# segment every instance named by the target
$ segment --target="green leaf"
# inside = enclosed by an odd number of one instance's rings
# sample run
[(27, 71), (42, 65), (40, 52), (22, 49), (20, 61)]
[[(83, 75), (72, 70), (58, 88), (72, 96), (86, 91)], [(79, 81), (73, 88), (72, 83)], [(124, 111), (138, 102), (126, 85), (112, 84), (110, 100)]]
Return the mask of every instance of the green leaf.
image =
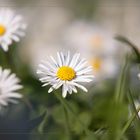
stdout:
[[(77, 118), (82, 121), (80, 122), (83, 122), (83, 125), (88, 128), (89, 124), (90, 126), (91, 121), (92, 117), (91, 119), (91, 114), (88, 112), (83, 112), (79, 114), (78, 113)], [(84, 127), (81, 127), (81, 124), (77, 121), (76, 120), (73, 126), (73, 130), (78, 134), (82, 133), (84, 131)]]
[(131, 47), (131, 48), (135, 54), (137, 58), (137, 62), (139, 62), (140, 64), (140, 53), (137, 46), (135, 45), (130, 41), (126, 38), (122, 36), (119, 35), (115, 37), (115, 39), (123, 43), (124, 43), (130, 47)]

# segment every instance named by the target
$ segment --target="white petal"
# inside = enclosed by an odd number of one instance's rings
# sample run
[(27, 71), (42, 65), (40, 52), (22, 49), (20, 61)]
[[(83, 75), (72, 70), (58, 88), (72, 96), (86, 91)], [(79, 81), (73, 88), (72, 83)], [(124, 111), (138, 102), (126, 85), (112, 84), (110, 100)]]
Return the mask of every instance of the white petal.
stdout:
[(54, 89), (52, 86), (48, 91), (48, 93), (51, 93)]
[[(12, 92), (14, 93), (9, 93), (4, 95), (4, 97), (9, 98), (22, 98), (24, 96), (20, 95), (22, 94), (16, 93)], [(1, 94), (1, 96), (2, 96), (2, 95)]]
[(76, 75), (87, 74), (85, 73), (92, 72), (92, 68), (90, 66), (82, 70), (77, 72)]
[(60, 52), (61, 59), (62, 63), (63, 66), (64, 64), (64, 60), (65, 62), (64, 56), (62, 52)]
[(75, 57), (73, 57), (74, 60), (73, 61), (70, 65), (70, 67), (75, 68), (75, 67), (78, 62), (80, 55), (81, 54), (76, 54)]
[(14, 41), (19, 42), (20, 40), (20, 38), (18, 36), (14, 35), (11, 36), (11, 37)]
[(71, 83), (76, 86), (86, 92), (88, 92), (88, 90), (83, 86), (77, 83), (73, 83), (75, 82)]
[(72, 59), (69, 65), (71, 68), (75, 63), (75, 61), (77, 57), (77, 55), (80, 55), (76, 53), (72, 58)]
[(44, 87), (50, 84), (50, 82), (46, 83), (41, 86)]
[(51, 56), (50, 57), (54, 64), (58, 67), (58, 65), (55, 59)]
[(62, 65), (62, 61), (59, 53), (57, 52), (58, 64), (61, 68)]
[(48, 93), (52, 92), (54, 89), (58, 89), (62, 84), (62, 82), (60, 81), (58, 82), (51, 87), (48, 91)]
[(66, 61), (65, 64), (67, 67), (69, 65), (70, 59), (70, 52), (68, 52), (67, 57), (65, 61)]
[(6, 53), (8, 50), (8, 45), (5, 43), (4, 42), (1, 46)]
[(84, 67), (85, 67), (85, 66), (87, 63), (88, 62), (84, 59), (82, 59), (77, 65), (75, 68), (76, 72), (77, 71), (81, 69)]
[(4, 106), (7, 106), (9, 104), (4, 100), (0, 99), (0, 104)]
[(66, 84), (64, 82), (62, 89), (62, 94), (63, 98), (65, 98), (67, 94), (68, 88)]

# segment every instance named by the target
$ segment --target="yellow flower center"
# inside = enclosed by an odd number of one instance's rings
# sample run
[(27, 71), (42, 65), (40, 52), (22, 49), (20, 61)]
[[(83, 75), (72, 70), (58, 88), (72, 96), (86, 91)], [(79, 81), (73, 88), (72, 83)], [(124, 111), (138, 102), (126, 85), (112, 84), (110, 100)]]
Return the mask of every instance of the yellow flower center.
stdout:
[(6, 30), (5, 25), (4, 27), (1, 23), (0, 25), (0, 36), (3, 36), (5, 34)]
[(97, 35), (98, 36), (93, 36), (90, 40), (91, 47), (101, 47), (103, 44), (103, 38), (101, 36)]
[(62, 80), (67, 81), (65, 80), (70, 81), (75, 78), (76, 74), (76, 72), (74, 71), (75, 70), (67, 66), (63, 66), (59, 68), (57, 72), (57, 77)]
[(92, 63), (93, 69), (93, 70), (97, 72), (100, 71), (102, 63), (102, 60), (98, 58), (94, 58), (96, 59), (93, 59), (91, 63)]

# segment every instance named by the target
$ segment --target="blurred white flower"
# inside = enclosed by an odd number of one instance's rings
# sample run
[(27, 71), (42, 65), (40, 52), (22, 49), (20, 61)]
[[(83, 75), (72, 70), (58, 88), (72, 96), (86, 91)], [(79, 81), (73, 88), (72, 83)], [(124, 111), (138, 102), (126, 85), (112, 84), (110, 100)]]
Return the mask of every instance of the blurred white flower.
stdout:
[(114, 60), (111, 58), (104, 58), (99, 56), (95, 56), (95, 57), (90, 58), (89, 63), (92, 65), (93, 69), (93, 74), (95, 75), (96, 79), (99, 78), (99, 79), (101, 78), (105, 79), (103, 78), (110, 78), (114, 76), (117, 72), (117, 68), (115, 60)]
[(53, 91), (55, 89), (57, 89), (62, 86), (62, 96), (65, 97), (66, 97), (67, 93), (72, 94), (72, 92), (78, 93), (77, 92), (76, 86), (86, 92), (88, 91), (85, 87), (78, 83), (83, 83), (90, 82), (93, 80), (94, 76), (89, 73), (92, 71), (92, 67), (86, 65), (87, 61), (84, 59), (80, 59), (80, 54), (77, 54), (77, 53), (72, 57), (71, 58), (69, 51), (67, 54), (63, 54), (62, 52), (59, 53), (57, 53), (57, 60), (55, 60), (51, 55), (51, 61), (43, 61), (42, 64), (39, 65), (39, 70), (38, 68), (37, 73), (41, 75), (40, 81), (44, 83), (44, 85), (42, 86), (51, 85), (50, 89), (48, 91), (49, 93)]
[(97, 27), (96, 25), (90, 23), (82, 22), (78, 21), (80, 22), (73, 23), (70, 27), (68, 27), (64, 33), (64, 42), (68, 45), (66, 46), (70, 46), (74, 48), (81, 49), (85, 52), (86, 51), (91, 51), (97, 54), (106, 54), (111, 55), (115, 53), (117, 49), (116, 42), (113, 38), (114, 36), (112, 34), (101, 27)]
[(79, 51), (88, 61), (93, 67), (93, 74), (95, 75), (96, 79), (97, 80), (101, 79), (110, 78), (114, 76), (116, 74), (117, 70), (117, 62), (115, 59), (115, 58), (117, 54), (117, 47), (118, 47), (115, 40), (112, 38), (114, 37), (111, 32), (108, 31), (103, 28), (98, 26), (93, 23), (91, 23), (83, 21), (76, 21), (78, 22), (74, 22), (70, 27), (68, 27), (64, 33), (64, 38), (65, 46), (67, 46)]
[(13, 11), (9, 9), (3, 8), (1, 9), (0, 10), (0, 45), (3, 49), (4, 51), (8, 51), (8, 46), (12, 44), (13, 40), (14, 41), (18, 42), (20, 39), (20, 37), (25, 35), (23, 31), (26, 27), (26, 26), (22, 21), (22, 16), (18, 15), (15, 15)]
[(17, 78), (15, 74), (9, 74), (12, 72), (8, 69), (1, 70), (3, 69), (0, 66), (0, 110), (3, 107), (8, 105), (8, 103), (17, 103), (16, 97), (18, 99), (22, 97), (23, 96), (16, 91), (20, 89), (22, 88), (22, 85), (19, 84), (20, 80)]

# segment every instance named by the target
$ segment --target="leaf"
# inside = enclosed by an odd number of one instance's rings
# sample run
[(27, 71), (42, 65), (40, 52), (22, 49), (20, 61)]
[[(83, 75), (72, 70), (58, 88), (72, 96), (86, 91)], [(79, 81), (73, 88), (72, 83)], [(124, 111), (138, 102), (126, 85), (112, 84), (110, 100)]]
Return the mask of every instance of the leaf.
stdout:
[[(91, 121), (92, 117), (91, 119), (91, 114), (88, 112), (83, 112), (81, 113), (76, 117), (81, 120), (82, 123), (83, 121), (84, 126), (88, 128), (89, 124), (90, 126)], [(81, 127), (81, 124), (77, 121), (76, 121), (73, 126), (73, 130), (78, 134), (82, 133), (84, 131), (84, 127)]]
[(94, 137), (96, 136), (92, 134), (94, 133), (88, 133), (87, 135), (83, 137), (83, 135), (81, 140), (98, 140)]
[(140, 53), (137, 46), (135, 45), (130, 41), (126, 38), (122, 36), (119, 35), (115, 37), (115, 39), (121, 42), (126, 44), (126, 45), (130, 46), (133, 51), (136, 55), (137, 56), (137, 60), (140, 64)]

